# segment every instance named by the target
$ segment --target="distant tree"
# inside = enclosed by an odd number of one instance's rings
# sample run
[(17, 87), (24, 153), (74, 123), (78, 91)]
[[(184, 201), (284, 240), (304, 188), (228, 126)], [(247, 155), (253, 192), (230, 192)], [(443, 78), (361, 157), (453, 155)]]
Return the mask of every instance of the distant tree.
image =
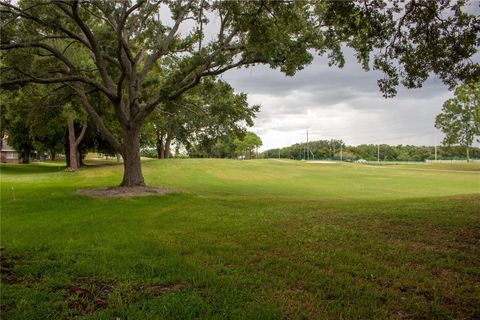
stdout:
[(34, 151), (34, 143), (33, 139), (29, 136), (29, 129), (19, 116), (15, 116), (13, 117), (9, 117), (8, 124), (6, 130), (8, 139), (8, 143), (18, 151), (19, 155), (19, 161), (26, 164), (30, 163), (30, 159)]
[(380, 159), (384, 160), (385, 161), (391, 161), (396, 160), (398, 156), (398, 152), (396, 147), (394, 146), (390, 146), (385, 144), (381, 144), (380, 147), (380, 151), (381, 151), (380, 155)]
[(237, 155), (243, 155), (245, 159), (252, 159), (255, 152), (262, 144), (261, 138), (259, 136), (252, 132), (247, 132), (245, 136), (243, 138), (235, 140), (236, 151)]
[(471, 159), (469, 150), (475, 138), (480, 136), (480, 81), (472, 84), (465, 84), (458, 87), (455, 91), (455, 97), (447, 100), (443, 105), (442, 112), (436, 118), (435, 127), (443, 131), (446, 135), (443, 143), (447, 145), (458, 144), (466, 149), (467, 160)]
[(329, 142), (329, 147), (331, 152), (331, 156), (333, 159), (338, 158), (339, 158), (340, 149), (345, 147), (345, 145), (342, 140), (331, 139)]
[(53, 108), (45, 108), (41, 96), (40, 86), (33, 84), (22, 87), (19, 91), (5, 91), (1, 92), (0, 97), (1, 105), (2, 129), (8, 137), (9, 144), (19, 151), (19, 156), (21, 163), (29, 163), (32, 155), (47, 151), (52, 155), (57, 151), (61, 149), (63, 137), (65, 130), (64, 122), (58, 111)]
[(48, 153), (51, 160), (55, 160), (57, 154), (62, 152), (64, 148), (64, 141), (66, 124), (62, 115), (58, 113), (55, 106), (43, 108), (41, 105), (37, 105), (37, 107), (30, 110), (29, 114), (30, 116), (28, 120), (29, 133), (33, 141), (35, 150), (40, 154)]
[(235, 155), (235, 151), (234, 136), (232, 135), (225, 135), (227, 136), (220, 137), (216, 140), (214, 145), (212, 146), (211, 151), (212, 155), (217, 158), (233, 158)]
[(255, 114), (260, 109), (257, 105), (249, 106), (246, 94), (242, 93), (237, 94), (229, 84), (223, 81), (206, 78), (200, 84), (173, 103), (167, 104), (153, 112), (147, 120), (142, 133), (143, 140), (145, 145), (155, 145), (157, 150), (157, 157), (161, 159), (169, 157), (172, 143), (185, 146), (190, 156), (213, 156), (220, 157), (226, 155), (219, 148), (221, 142), (233, 141), (236, 137), (245, 134), (247, 126), (252, 126)]

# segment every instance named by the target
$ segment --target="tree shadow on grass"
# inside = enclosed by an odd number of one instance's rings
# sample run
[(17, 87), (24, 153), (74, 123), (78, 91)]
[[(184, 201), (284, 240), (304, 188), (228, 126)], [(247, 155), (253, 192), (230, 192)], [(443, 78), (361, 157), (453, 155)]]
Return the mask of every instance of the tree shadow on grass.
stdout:
[(2, 175), (21, 175), (49, 173), (57, 172), (62, 171), (67, 167), (59, 163), (51, 163), (47, 164), (43, 163), (34, 163), (32, 164), (0, 164), (0, 171)]
[[(0, 164), (0, 173), (3, 175), (23, 175), (36, 174), (51, 173), (56, 172), (63, 171), (68, 167), (62, 162), (39, 162), (41, 163), (19, 164)], [(94, 161), (87, 160), (88, 163), (84, 163), (80, 169), (81, 170), (86, 170), (90, 169), (106, 167), (123, 165), (123, 163)]]

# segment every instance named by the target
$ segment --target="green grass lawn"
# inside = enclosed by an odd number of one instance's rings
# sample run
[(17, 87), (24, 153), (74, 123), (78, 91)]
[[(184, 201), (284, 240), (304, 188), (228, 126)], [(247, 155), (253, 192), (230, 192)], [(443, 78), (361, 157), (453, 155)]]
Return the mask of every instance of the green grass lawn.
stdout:
[(438, 165), (372, 166), (353, 164), (310, 164), (302, 162), (266, 160), (237, 161), (233, 160), (185, 160), (144, 160), (144, 174), (148, 185), (175, 189), (175, 193), (161, 196), (97, 199), (75, 194), (76, 189), (119, 184), (121, 179), (122, 165), (89, 166), (76, 173), (65, 173), (60, 163), (1, 166), (1, 258), (2, 262), (1, 319), (56, 319), (82, 317), (86, 319), (358, 319), (479, 319), (480, 313), (480, 164)]

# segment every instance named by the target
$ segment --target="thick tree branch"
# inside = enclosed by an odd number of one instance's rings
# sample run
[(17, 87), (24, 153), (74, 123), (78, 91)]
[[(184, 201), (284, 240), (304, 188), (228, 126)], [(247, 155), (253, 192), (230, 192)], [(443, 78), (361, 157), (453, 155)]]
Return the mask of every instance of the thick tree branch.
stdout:
[(131, 73), (135, 63), (135, 59), (126, 38), (125, 29), (126, 22), (130, 14), (143, 5), (144, 1), (139, 1), (133, 6), (127, 10), (127, 2), (125, 1), (123, 5), (122, 15), (121, 16), (118, 23), (113, 23), (114, 29), (117, 37), (118, 43), (118, 58), (121, 63), (122, 67), (126, 72)]
[[(223, 50), (228, 52), (233, 56), (245, 49), (245, 46), (240, 44), (236, 46), (229, 46), (239, 31), (237, 28), (233, 29), (227, 37), (225, 37), (225, 20), (222, 21), (221, 31), (219, 34), (218, 48), (212, 52), (209, 56), (204, 58), (204, 63), (193, 67), (189, 70), (184, 70), (185, 77), (180, 81), (179, 88), (168, 96), (167, 100), (174, 100), (190, 89), (197, 85), (200, 81), (202, 77), (210, 75), (218, 75), (228, 70), (248, 64), (262, 62), (260, 61), (250, 61), (242, 60), (217, 70), (211, 70), (205, 73), (208, 69), (213, 67), (212, 62)], [(152, 112), (155, 108), (165, 97), (160, 96), (148, 103), (142, 108), (139, 111), (135, 117), (135, 121), (141, 121)]]
[(179, 97), (184, 93), (198, 84), (203, 77), (210, 76), (218, 75), (223, 73), (229, 70), (245, 65), (257, 63), (261, 63), (263, 61), (251, 59), (253, 60), (241, 60), (235, 63), (214, 69), (211, 69), (211, 63), (206, 63), (200, 66), (179, 84), (179, 88), (171, 93), (168, 97), (160, 96), (150, 102), (143, 108), (139, 112), (136, 117), (135, 121), (140, 121), (150, 114), (158, 105), (164, 101), (173, 101)]
[(260, 60), (240, 60), (240, 61), (213, 70), (209, 68), (204, 68), (204, 70), (199, 72), (194, 73), (192, 77), (188, 78), (183, 81), (178, 89), (169, 95), (168, 99), (173, 100), (177, 98), (185, 92), (192, 88), (197, 84), (198, 84), (201, 78), (208, 76), (212, 76), (221, 74), (229, 70), (240, 67), (245, 65), (264, 62)]
[(89, 27), (85, 23), (79, 15), (78, 8), (78, 0), (74, 0), (71, 6), (72, 10), (70, 13), (60, 2), (58, 5), (66, 14), (72, 18), (72, 19), (81, 30), (87, 39), (89, 43), (93, 54), (95, 59), (94, 60), (99, 70), (100, 75), (105, 85), (111, 92), (115, 92), (116, 90), (115, 84), (109, 74), (105, 65), (104, 60), (104, 56), (100, 47), (95, 37)]
[(36, 83), (43, 84), (59, 83), (76, 82), (80, 82), (94, 87), (102, 92), (111, 99), (115, 98), (104, 86), (89, 78), (79, 75), (71, 75), (59, 77), (43, 78), (17, 69), (17, 71), (23, 74), (26, 78), (18, 78), (10, 80), (3, 81), (0, 83), (0, 87), (5, 87), (18, 84)]
[(78, 137), (75, 140), (75, 144), (74, 142), (75, 147), (79, 147), (78, 146), (81, 142), (82, 141), (86, 131), (87, 127), (87, 122), (82, 128), (82, 129)]
[(190, 0), (183, 8), (175, 21), (174, 25), (158, 50), (154, 53), (150, 55), (141, 72), (139, 77), (139, 82), (142, 83), (148, 73), (152, 68), (158, 59), (160, 59), (168, 50), (182, 22), (183, 22), (188, 11), (194, 0)]
[(84, 89), (79, 85), (73, 85), (72, 88), (77, 94), (84, 108), (92, 119), (96, 125), (98, 129), (117, 152), (124, 155), (124, 149), (122, 145), (112, 133), (105, 125), (102, 119), (94, 109), (90, 103), (88, 99)]
[(76, 68), (74, 64), (61, 52), (57, 49), (51, 46), (44, 43), (38, 42), (28, 42), (24, 43), (18, 43), (0, 44), (0, 50), (7, 50), (15, 48), (23, 48), (36, 47), (44, 49), (52, 53), (56, 58), (60, 60), (68, 67), (70, 72), (76, 71)]

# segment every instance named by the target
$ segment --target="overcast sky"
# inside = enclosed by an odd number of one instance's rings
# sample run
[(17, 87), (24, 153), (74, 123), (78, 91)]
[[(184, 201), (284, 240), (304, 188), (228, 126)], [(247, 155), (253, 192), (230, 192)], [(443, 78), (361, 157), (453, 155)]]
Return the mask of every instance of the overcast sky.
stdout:
[(280, 71), (271, 69), (265, 66), (257, 66), (253, 68), (232, 70), (222, 76), (227, 81), (239, 92), (247, 92), (249, 104), (261, 104), (261, 110), (257, 116), (254, 127), (250, 129), (261, 137), (263, 142), (262, 150), (286, 146), (306, 140), (306, 130), (309, 130), (309, 140), (328, 139), (342, 139), (348, 144), (355, 145), (365, 143), (405, 144), (424, 145), (433, 145), (436, 134), (439, 143), (443, 137), (442, 133), (434, 128), (435, 116), (441, 112), (443, 102), (454, 95), (439, 79), (430, 78), (421, 89), (407, 89), (400, 87), (395, 98), (384, 99), (377, 85), (377, 79), (381, 78), (381, 73), (372, 71), (365, 72), (351, 55), (347, 55), (345, 68), (328, 67), (325, 58), (315, 58), (313, 63), (292, 77), (286, 77)]

